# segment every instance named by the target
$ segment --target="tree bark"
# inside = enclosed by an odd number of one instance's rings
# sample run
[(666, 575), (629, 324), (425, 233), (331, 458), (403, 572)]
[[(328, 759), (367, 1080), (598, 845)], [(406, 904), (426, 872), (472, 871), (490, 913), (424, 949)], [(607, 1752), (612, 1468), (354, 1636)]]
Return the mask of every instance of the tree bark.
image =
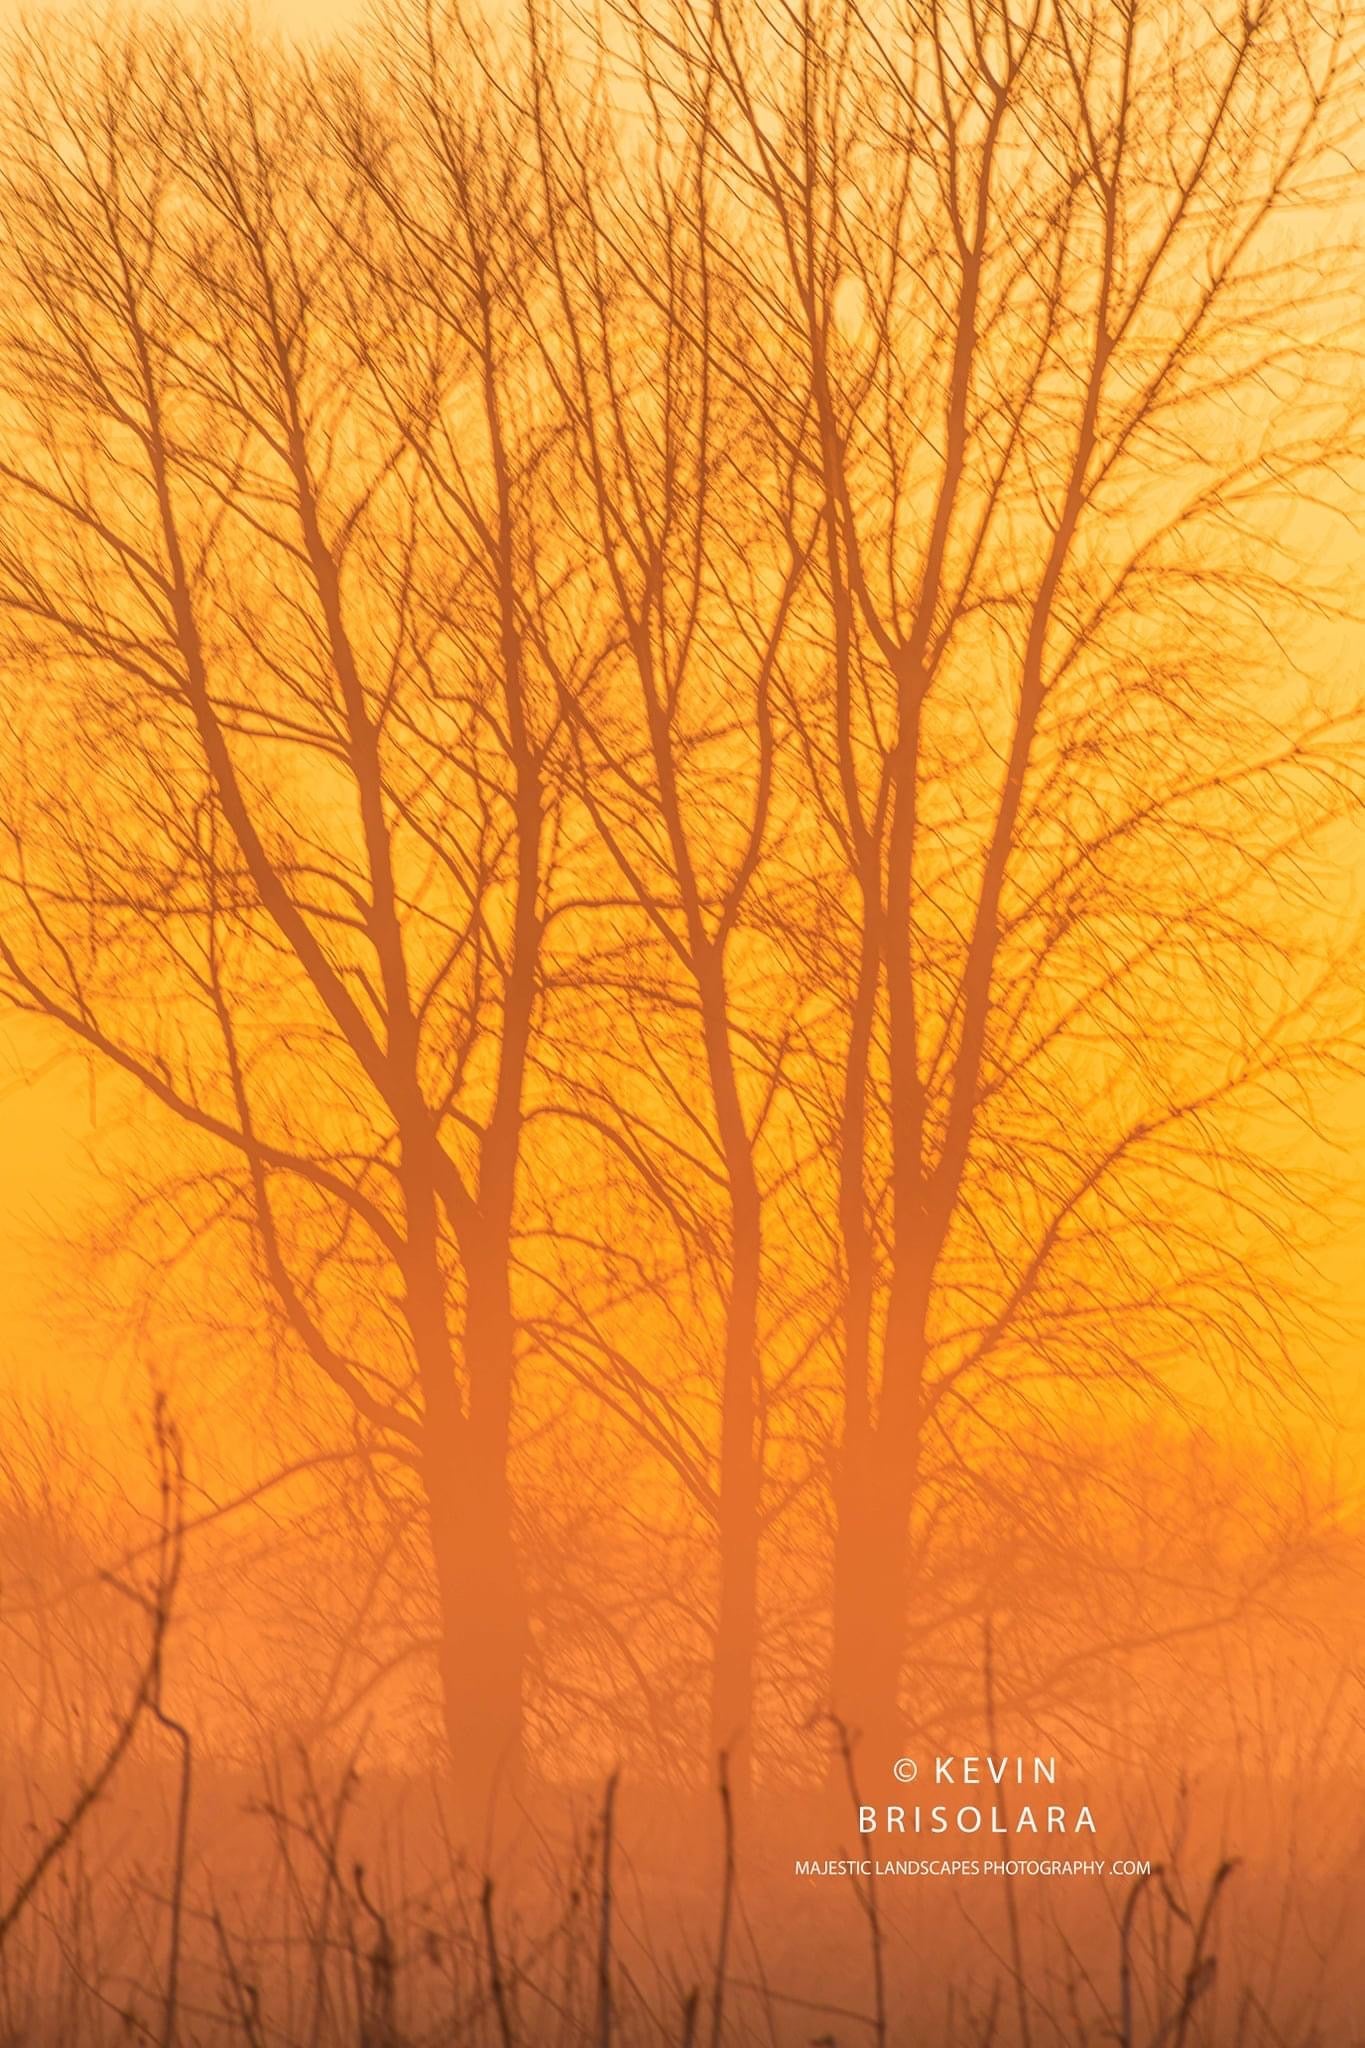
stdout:
[(751, 1787), (753, 1683), (757, 1647), (760, 1480), (754, 1440), (758, 1302), (761, 1266), (759, 1198), (746, 1148), (747, 1173), (732, 1194), (731, 1291), (728, 1305), (722, 1396), (719, 1520), (720, 1587), (713, 1661), (710, 1738), (712, 1760), (725, 1754), (730, 1792), (741, 1800)]
[[(880, 1429), (860, 1441), (845, 1442), (837, 1487), (834, 1569), (834, 1618), (831, 1679), (832, 1709), (854, 1744), (860, 1785), (869, 1786), (874, 1797), (885, 1787), (893, 1761), (906, 1750), (905, 1717), (901, 1696), (911, 1595), (910, 1529), (916, 1479), (914, 1449)], [(842, 1787), (842, 1764), (833, 1779)]]
[[(762, 1198), (737, 1076), (722, 945), (706, 938), (690, 857), (678, 861), (685, 880), (694, 968), (701, 1005), (706, 1058), (729, 1197), (728, 1290), (722, 1375), (718, 1523), (720, 1583), (712, 1668), (709, 1745), (713, 1763), (724, 1753), (730, 1795), (743, 1801), (751, 1784), (753, 1691), (758, 1629), (758, 1565), (761, 1474), (755, 1434), (759, 1355), (758, 1319), (763, 1261)], [(671, 805), (680, 852), (685, 844), (675, 801)]]
[(428, 1404), (423, 1470), (438, 1599), (440, 1636), (438, 1656), (455, 1813), (461, 1834), (466, 1841), (486, 1841), (524, 1788), (524, 1685), (529, 1636), (528, 1600), (517, 1550), (507, 1460), (513, 1362), (513, 1327), (505, 1261), (490, 1253), (471, 1262), (466, 1323), (469, 1392), (467, 1410), (461, 1416), (452, 1371), (450, 1403)]

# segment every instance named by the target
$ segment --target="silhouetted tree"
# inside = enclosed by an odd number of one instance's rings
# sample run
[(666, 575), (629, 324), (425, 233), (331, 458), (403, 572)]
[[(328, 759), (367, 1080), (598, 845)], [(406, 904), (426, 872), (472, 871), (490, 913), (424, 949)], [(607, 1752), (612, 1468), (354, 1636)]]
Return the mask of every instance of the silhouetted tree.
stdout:
[[(176, 1133), (160, 1205), (200, 1247), (247, 1246), (283, 1356), (309, 1373), (429, 1542), (446, 1736), (469, 1827), (522, 1771), (529, 1702), (604, 1703), (600, 1646), (619, 1656), (656, 1726), (687, 1719), (676, 1619), (710, 1642), (709, 1746), (745, 1785), (760, 1691), (788, 1718), (831, 1704), (878, 1762), (899, 1745), (910, 1665), (979, 1606), (933, 1559), (977, 1545), (989, 1506), (1046, 1554), (1086, 1403), (1120, 1436), (1152, 1395), (1292, 1378), (1302, 1343), (1278, 1238), (1289, 1203), (1273, 1137), (1332, 1044), (1333, 933), (1310, 905), (1324, 826), (1359, 801), (1359, 716), (1315, 688), (1313, 551), (1330, 535), (1358, 425), (1348, 346), (1355, 270), (1304, 240), (1338, 191), (1349, 24), (1292, 0), (1149, 9), (1144, 0), (629, 3), (587, 22), (538, 4), (516, 20), (399, 6), (355, 50), (307, 60), (233, 33), (24, 37), (0, 117), (0, 657), (15, 710), (3, 757), (0, 976), (5, 998), (126, 1078)], [(1004, 1627), (991, 1674), (1011, 1697)]]
[(2, 953), (9, 995), (127, 1074), (192, 1134), (203, 1169), (201, 1222), (247, 1229), (287, 1347), (336, 1388), (368, 1442), (410, 1470), (425, 1502), (438, 1595), (446, 1735), (471, 1817), (520, 1769), (528, 1613), (511, 1486), (514, 1384), (513, 1219), (530, 1045), (537, 1025), (556, 833), (556, 700), (538, 682), (537, 637), (554, 634), (552, 576), (534, 550), (532, 496), (545, 490), (546, 449), (502, 308), (521, 170), (488, 96), (442, 133), (448, 173), (438, 300), (417, 264), (388, 268), (397, 237), (376, 220), (372, 166), (342, 151), (307, 79), (226, 39), (197, 53), (178, 34), (117, 36), (104, 54), (26, 43), (6, 114), (6, 384), (10, 409), (0, 566), (9, 665), (24, 664), (6, 811), (8, 897)]
[(1321, 826), (1360, 794), (1357, 708), (1318, 700), (1282, 654), (1281, 634), (1311, 632), (1317, 597), (1284, 527), (1288, 497), (1341, 505), (1322, 479), (1354, 443), (1356, 412), (1344, 368), (1339, 280), (1295, 249), (1295, 220), (1330, 187), (1344, 107), (1347, 24), (1289, 4), (1165, 12), (1128, 1), (730, 8), (658, 28), (718, 55), (711, 125), (749, 210), (743, 248), (772, 339), (768, 388), (791, 393), (782, 421), (819, 481), (819, 601), (799, 621), (820, 643), (793, 698), (809, 792), (829, 849), (801, 935), (833, 998), (810, 1038), (835, 1168), (811, 1199), (837, 1221), (842, 1321), (831, 1697), (879, 1760), (896, 1752), (916, 1548), (945, 1474), (959, 1484), (1018, 1416), (1054, 1413), (1070, 1387), (1117, 1404), (1197, 1358), (1222, 1376), (1288, 1370), (1276, 1308), (1242, 1227), (1274, 1215), (1273, 1164), (1242, 1143), (1248, 1124), (1330, 1038), (1311, 937), (1272, 901)]

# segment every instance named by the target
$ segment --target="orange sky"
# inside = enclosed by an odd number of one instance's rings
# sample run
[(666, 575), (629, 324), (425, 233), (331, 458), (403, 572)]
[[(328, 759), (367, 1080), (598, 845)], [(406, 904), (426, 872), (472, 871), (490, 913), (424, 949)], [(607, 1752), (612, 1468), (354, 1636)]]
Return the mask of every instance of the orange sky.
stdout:
[[(53, 1321), (65, 1305), (64, 1243), (82, 1244), (101, 1205), (103, 1181), (92, 1156), (91, 1087), (76, 1060), (45, 1070), (47, 1042), (37, 1029), (0, 1014), (0, 1379), (0, 1388), (42, 1389), (79, 1396), (83, 1408), (106, 1408), (111, 1417), (131, 1412), (118, 1367)], [(1365, 1479), (1365, 1377), (1359, 1370), (1359, 1339), (1365, 1335), (1365, 1177), (1355, 1174), (1355, 1193), (1334, 1218), (1325, 1263), (1325, 1282), (1350, 1330), (1332, 1363), (1331, 1397), (1347, 1425), (1351, 1468)], [(347, 28), (362, 19), (368, 0), (252, 0), (254, 17), (305, 37)], [(1339, 1143), (1334, 1166), (1347, 1177), (1365, 1147), (1365, 1084), (1340, 1082), (1320, 1107), (1324, 1127)], [(1365, 646), (1365, 629), (1326, 633), (1317, 665), (1335, 690), (1357, 695)], [(1342, 834), (1341, 903), (1324, 906), (1330, 916), (1365, 896), (1365, 832)], [(0, 0), (0, 25), (16, 22), (33, 11), (20, 0)], [(1359, 562), (1342, 562), (1343, 578), (1364, 581)], [(213, 0), (200, 0), (191, 12), (206, 10)], [(118, 1085), (105, 1081), (112, 1103)]]

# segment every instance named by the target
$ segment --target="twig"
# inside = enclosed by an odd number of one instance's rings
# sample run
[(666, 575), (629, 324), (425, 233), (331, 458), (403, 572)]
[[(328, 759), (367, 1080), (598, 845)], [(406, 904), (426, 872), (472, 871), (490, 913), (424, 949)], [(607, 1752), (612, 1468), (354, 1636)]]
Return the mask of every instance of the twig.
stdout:
[[(1022, 1938), (1014, 1884), (1009, 1872), (1009, 1857), (1004, 1860), (1002, 1880), (1015, 1986), (1021, 2048), (1032, 2048)], [(992, 1757), (996, 1754), (996, 1722), (994, 1684), (993, 1617), (989, 1612), (985, 1617), (983, 1650), (985, 1703), (988, 1745)], [(1006, 1803), (1003, 1783), (998, 1791), (1002, 1805)]]
[(723, 1822), (724, 1864), (711, 2018), (711, 2048), (720, 2048), (722, 2036), (725, 1985), (734, 1891), (735, 1857), (733, 1803), (728, 1772), (728, 1753), (722, 1750), (719, 1757), (718, 1790)]
[[(883, 1939), (874, 1876), (869, 1876), (863, 1886), (855, 1876), (851, 1881), (868, 1922), (872, 1959), (874, 1993), (873, 2032), (878, 2048), (885, 2048), (888, 2030)], [(845, 1723), (836, 1715), (830, 1715), (843, 1763), (845, 1778), (856, 1815), (860, 1803), (850, 1737)]]
[[(157, 1541), (158, 1577), (150, 1596), (112, 1579), (107, 1582), (132, 1597), (148, 1616), (152, 1632), (149, 1651), (130, 1704), (116, 1730), (114, 1740), (94, 1776), (80, 1790), (67, 1813), (50, 1835), (0, 1914), (0, 1951), (47, 1874), (74, 1840), (87, 1817), (108, 1788), (131, 1745), (144, 1714), (150, 1706), (157, 1715), (163, 1648), (180, 1571), (182, 1540), (180, 1517), (182, 1478), (179, 1440), (167, 1419), (163, 1400), (158, 1396), (155, 1425), (161, 1465), (161, 1530)], [(179, 1919), (175, 1913), (172, 1928), (178, 1945)]]
[(611, 1973), (612, 1854), (614, 1835), (614, 1809), (618, 1775), (614, 1771), (606, 1782), (602, 1820), (600, 1911), (597, 1980), (597, 2040), (600, 2048), (610, 2048), (612, 2025)]
[(481, 1914), (489, 1966), (490, 1988), (497, 2017), (502, 2048), (513, 2048), (513, 2035), (492, 1912), (493, 1880), (490, 1876), (485, 1878), (481, 1894)]
[(1133, 2048), (1131, 1941), (1132, 1922), (1144, 1890), (1151, 1881), (1162, 1877), (1162, 1866), (1157, 1865), (1136, 1880), (1126, 1900), (1120, 1927), (1119, 1989), (1120, 1993), (1119, 2048)]

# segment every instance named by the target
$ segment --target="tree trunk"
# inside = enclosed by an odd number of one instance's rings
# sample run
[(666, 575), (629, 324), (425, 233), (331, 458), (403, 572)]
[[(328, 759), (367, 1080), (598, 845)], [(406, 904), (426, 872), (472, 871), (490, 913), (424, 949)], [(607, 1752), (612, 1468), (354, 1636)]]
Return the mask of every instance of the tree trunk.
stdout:
[[(908, 1452), (899, 1456), (881, 1433), (872, 1431), (845, 1441), (837, 1488), (831, 1707), (853, 1745), (860, 1789), (866, 1798), (879, 1797), (887, 1786), (892, 1763), (904, 1752), (900, 1693), (908, 1604), (908, 1538), (912, 1463)], [(831, 1773), (843, 1784), (841, 1759)]]
[(761, 1477), (755, 1439), (759, 1304), (762, 1279), (762, 1200), (736, 1077), (722, 955), (701, 942), (699, 914), (694, 913), (693, 943), (697, 950), (707, 1061), (729, 1191), (729, 1276), (723, 1369), (718, 1522), (720, 1585), (713, 1663), (709, 1738), (712, 1763), (724, 1752), (731, 1795), (743, 1801), (751, 1787), (753, 1679), (757, 1647), (758, 1562)]
[(408, 1316), (419, 1364), (425, 1416), (422, 1467), (439, 1614), (438, 1659), (456, 1824), (465, 1843), (486, 1842), (496, 1815), (517, 1798), (524, 1780), (523, 1687), (529, 1629), (527, 1600), (515, 1544), (508, 1466), (515, 1334), (510, 1295), (510, 1217), (504, 1207), (470, 1225), (463, 1251), (467, 1282), (464, 1328), (467, 1391), (461, 1404), (436, 1243), (432, 1142), (425, 1128), (404, 1149), (408, 1220)]
[(466, 1416), (448, 1453), (428, 1460), (427, 1486), (441, 1617), (441, 1670), (447, 1735), (458, 1816), (467, 1839), (484, 1839), (497, 1816), (519, 1797), (524, 1785), (524, 1677), (529, 1638), (528, 1602), (516, 1549), (508, 1466), (514, 1358), (514, 1324), (511, 1310), (507, 1229), (494, 1222), (469, 1259), (465, 1327), (468, 1387)]
[(479, 1845), (489, 1840), (524, 1786), (523, 1689), (528, 1630), (525, 1594), (512, 1540), (509, 1491), (503, 1473), (480, 1473), (471, 1458), (449, 1458), (433, 1447), (427, 1454), (426, 1485), (440, 1619), (439, 1667), (456, 1823), (461, 1841)]
[(745, 1797), (750, 1786), (752, 1757), (753, 1676), (757, 1647), (759, 1475), (753, 1438), (758, 1296), (761, 1250), (756, 1189), (751, 1202), (738, 1209), (732, 1236), (731, 1295), (728, 1307), (722, 1407), (719, 1503), (720, 1591), (713, 1664), (709, 1751), (713, 1762), (724, 1752), (730, 1789), (737, 1798)]

